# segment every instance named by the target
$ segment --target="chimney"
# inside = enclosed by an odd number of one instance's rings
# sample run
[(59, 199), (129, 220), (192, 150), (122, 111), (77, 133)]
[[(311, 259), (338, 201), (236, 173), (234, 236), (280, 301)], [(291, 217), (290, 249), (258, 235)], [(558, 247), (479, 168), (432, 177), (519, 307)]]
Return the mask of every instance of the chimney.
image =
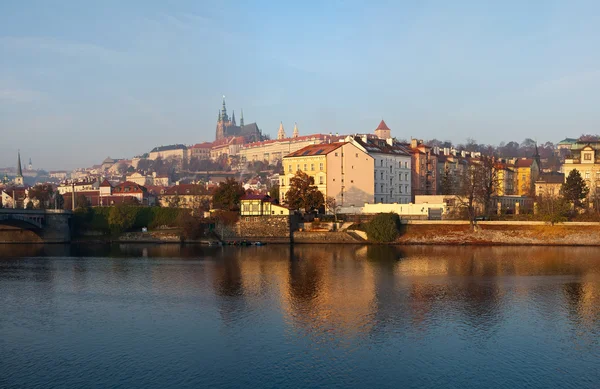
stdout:
[(417, 147), (419, 143), (417, 139), (412, 139), (411, 137), (411, 144), (410, 142), (411, 148), (417, 148)]
[(393, 146), (393, 138), (387, 138), (386, 141), (388, 145)]

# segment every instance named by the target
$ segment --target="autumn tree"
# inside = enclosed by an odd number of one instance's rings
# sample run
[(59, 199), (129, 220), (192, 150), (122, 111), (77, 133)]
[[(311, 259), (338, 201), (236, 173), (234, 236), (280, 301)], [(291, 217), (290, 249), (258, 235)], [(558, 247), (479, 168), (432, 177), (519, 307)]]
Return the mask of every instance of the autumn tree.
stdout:
[(325, 200), (325, 206), (328, 212), (332, 213), (334, 215), (334, 219), (337, 223), (337, 214), (339, 210), (340, 207), (338, 203), (336, 198), (332, 196), (328, 196)]
[(232, 211), (239, 211), (240, 199), (245, 193), (245, 191), (240, 182), (239, 182), (232, 178), (228, 178), (225, 182), (221, 182), (215, 191), (213, 197), (213, 208)]
[(53, 194), (52, 186), (47, 184), (39, 184), (29, 189), (28, 196), (30, 199), (34, 199), (38, 201), (38, 207), (43, 209), (47, 207), (49, 204)]
[(272, 199), (276, 199), (279, 200), (280, 193), (280, 189), (279, 185), (273, 185), (269, 191), (269, 195)]
[(574, 204), (575, 207), (583, 207), (583, 201), (587, 196), (589, 192), (589, 188), (587, 186), (580, 173), (577, 169), (573, 169), (569, 174), (566, 179), (565, 183), (561, 186), (561, 191), (564, 198)]
[(304, 209), (306, 212), (320, 208), (324, 205), (324, 199), (323, 195), (314, 184), (314, 178), (299, 170), (290, 181), (290, 187), (285, 195), (285, 199), (288, 206), (293, 209)]

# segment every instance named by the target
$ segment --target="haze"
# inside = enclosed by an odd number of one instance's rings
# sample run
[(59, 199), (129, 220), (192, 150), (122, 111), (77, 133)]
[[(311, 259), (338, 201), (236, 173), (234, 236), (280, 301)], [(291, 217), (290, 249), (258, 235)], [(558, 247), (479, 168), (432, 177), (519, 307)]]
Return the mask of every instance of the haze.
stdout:
[(31, 157), (36, 168), (64, 169), (100, 163), (106, 156), (129, 157), (147, 152), (154, 146), (178, 143), (192, 144), (214, 139), (215, 125), (222, 95), (226, 95), (228, 110), (243, 109), (246, 122), (256, 122), (265, 133), (275, 135), (281, 120), (289, 133), (296, 121), (302, 134), (371, 132), (383, 117), (397, 138), (447, 139), (459, 144), (469, 137), (484, 143), (529, 139), (557, 141), (565, 137), (599, 132), (600, 114), (596, 106), (600, 98), (600, 1), (499, 1), (495, 3), (471, 1), (394, 1), (384, 2), (318, 1), (288, 2), (112, 1), (92, 2), (58, 1), (4, 1), (0, 6), (0, 166), (14, 166), (18, 148), (25, 159)]

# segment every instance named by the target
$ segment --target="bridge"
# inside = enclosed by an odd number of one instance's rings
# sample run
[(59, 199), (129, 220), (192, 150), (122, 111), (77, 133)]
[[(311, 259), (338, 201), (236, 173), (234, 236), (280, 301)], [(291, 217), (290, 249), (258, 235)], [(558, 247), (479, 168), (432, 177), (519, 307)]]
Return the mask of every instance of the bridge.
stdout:
[(71, 241), (71, 222), (72, 212), (63, 210), (36, 210), (14, 209), (0, 209), (0, 243), (63, 243)]

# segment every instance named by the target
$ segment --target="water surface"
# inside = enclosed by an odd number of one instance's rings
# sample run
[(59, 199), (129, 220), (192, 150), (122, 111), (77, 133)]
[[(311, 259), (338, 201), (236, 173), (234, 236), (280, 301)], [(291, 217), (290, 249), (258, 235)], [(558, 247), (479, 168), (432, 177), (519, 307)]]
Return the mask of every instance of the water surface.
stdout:
[(162, 245), (52, 246), (0, 246), (0, 388), (67, 388), (264, 387), (271, 388), (332, 387), (579, 388), (600, 388), (600, 250), (596, 248), (495, 248), (323, 246), (317, 245), (212, 248), (193, 246)]

